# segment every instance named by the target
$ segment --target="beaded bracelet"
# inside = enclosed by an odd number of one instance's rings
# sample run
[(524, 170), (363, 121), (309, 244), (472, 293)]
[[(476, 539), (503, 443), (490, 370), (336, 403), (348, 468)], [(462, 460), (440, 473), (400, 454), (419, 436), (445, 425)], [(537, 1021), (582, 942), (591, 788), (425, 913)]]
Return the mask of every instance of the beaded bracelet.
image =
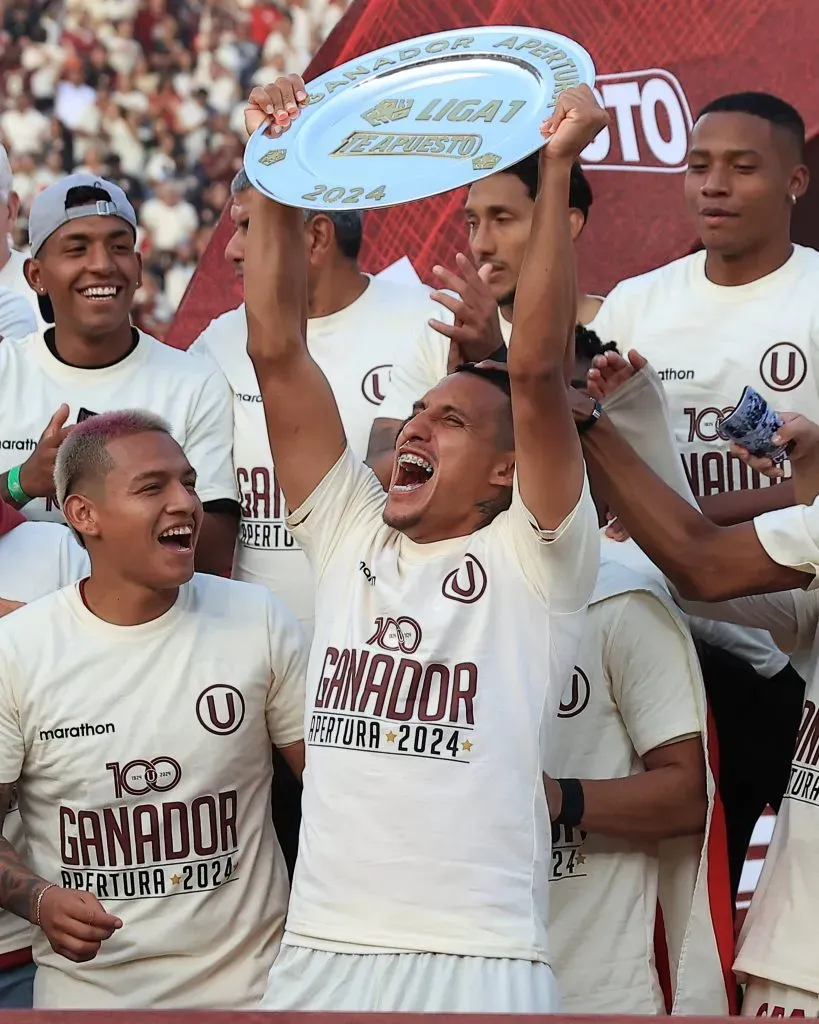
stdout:
[(41, 904), (45, 893), (52, 888), (57, 887), (57, 883), (49, 883), (40, 890), (37, 896), (35, 907), (35, 924), (37, 927), (41, 927)]

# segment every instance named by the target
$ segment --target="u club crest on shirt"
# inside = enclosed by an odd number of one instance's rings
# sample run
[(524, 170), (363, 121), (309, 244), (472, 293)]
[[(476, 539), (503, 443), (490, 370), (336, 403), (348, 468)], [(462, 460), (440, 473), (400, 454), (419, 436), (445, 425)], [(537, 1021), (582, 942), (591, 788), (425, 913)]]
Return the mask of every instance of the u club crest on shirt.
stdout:
[(474, 604), (483, 596), (486, 590), (488, 581), (486, 572), (479, 560), (470, 553), (466, 553), (464, 565), (446, 575), (442, 585), (442, 593), (445, 598), (464, 604)]
[(245, 716), (245, 702), (242, 693), (235, 687), (225, 684), (214, 684), (205, 689), (199, 696), (196, 703), (196, 715), (201, 726), (212, 735), (227, 736), (233, 734), (240, 728)]
[(589, 679), (585, 672), (576, 665), (573, 670), (573, 674), (562, 695), (557, 717), (564, 720), (579, 716), (586, 708), (590, 700), (591, 690)]
[(385, 398), (390, 379), (392, 364), (381, 364), (370, 369), (362, 379), (361, 392), (366, 401), (371, 404), (377, 406), (381, 405)]
[(790, 342), (777, 342), (766, 350), (761, 359), (759, 369), (760, 376), (765, 385), (773, 391), (784, 392), (794, 390), (804, 382), (808, 372), (808, 364), (806, 356), (800, 347)]

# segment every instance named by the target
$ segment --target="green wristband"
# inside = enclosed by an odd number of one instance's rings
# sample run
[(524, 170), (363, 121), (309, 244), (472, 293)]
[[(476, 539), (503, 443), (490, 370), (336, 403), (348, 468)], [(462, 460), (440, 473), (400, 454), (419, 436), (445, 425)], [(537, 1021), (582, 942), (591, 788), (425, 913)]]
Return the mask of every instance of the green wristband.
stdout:
[(24, 491), (20, 483), (20, 476), (21, 466), (17, 465), (8, 471), (7, 480), (7, 486), (8, 492), (13, 501), (22, 507), (33, 499)]

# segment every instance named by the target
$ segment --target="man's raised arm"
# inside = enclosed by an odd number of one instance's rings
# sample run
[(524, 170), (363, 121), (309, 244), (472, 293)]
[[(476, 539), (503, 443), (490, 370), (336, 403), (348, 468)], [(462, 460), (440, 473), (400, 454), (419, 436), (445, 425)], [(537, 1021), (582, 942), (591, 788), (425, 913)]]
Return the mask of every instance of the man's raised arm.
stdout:
[[(721, 528), (696, 510), (686, 481), (678, 494), (640, 456), (618, 431), (606, 414), (583, 437), (583, 448), (593, 485), (617, 515), (626, 530), (687, 600), (719, 601), (747, 595), (802, 588), (810, 583), (812, 575), (773, 560), (759, 539), (755, 522)], [(662, 400), (654, 402), (644, 359), (632, 351), (628, 361), (613, 353), (595, 361), (595, 369), (589, 373), (589, 392), (606, 400), (613, 416), (626, 416), (635, 447), (641, 447), (659, 471), (674, 479), (679, 467), (677, 448)], [(626, 393), (626, 381), (637, 404), (623, 409), (614, 407), (612, 399)], [(588, 399), (576, 393), (574, 397), (577, 418), (585, 416)]]
[(582, 452), (565, 387), (565, 366), (573, 348), (577, 295), (576, 276), (568, 210), (569, 187), (572, 164), (609, 120), (586, 85), (563, 92), (551, 120), (543, 126), (548, 141), (540, 153), (540, 178), (529, 240), (516, 291), (512, 335), (507, 363), (511, 386), (518, 484), (522, 500), (542, 530), (554, 530), (566, 519), (580, 497), (584, 476)]
[[(339, 459), (347, 444), (333, 393), (323, 373), (311, 357), (306, 346), (307, 294), (306, 259), (302, 210), (280, 205), (257, 192), (253, 196), (244, 263), (244, 287), (248, 329), (248, 351), (259, 383), (276, 475), (291, 511), (303, 503)], [(288, 127), (306, 101), (306, 90), (300, 77), (290, 75), (267, 87), (253, 89), (245, 115), (246, 127), (251, 134), (263, 121), (270, 120), (271, 147)]]

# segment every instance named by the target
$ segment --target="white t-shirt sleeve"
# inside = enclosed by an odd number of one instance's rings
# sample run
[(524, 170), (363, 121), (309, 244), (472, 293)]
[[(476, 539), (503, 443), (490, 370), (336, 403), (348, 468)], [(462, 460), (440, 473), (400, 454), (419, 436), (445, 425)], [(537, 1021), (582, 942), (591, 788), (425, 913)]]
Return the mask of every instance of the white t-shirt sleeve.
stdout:
[(603, 660), (610, 678), (613, 695), (634, 748), (640, 757), (654, 749), (684, 737), (699, 734), (700, 726), (694, 690), (702, 685), (700, 679), (692, 678), (692, 664), (689, 647), (681, 631), (659, 599), (646, 592), (633, 592), (607, 602), (616, 618), (608, 633)]
[(806, 594), (802, 591), (788, 591), (740, 598), (727, 601), (710, 603), (683, 600), (675, 593), (675, 599), (680, 607), (690, 616), (768, 631), (781, 650), (789, 653), (806, 644), (811, 646), (819, 620), (819, 593)]
[(202, 503), (222, 499), (238, 500), (233, 465), (233, 404), (231, 390), (222, 372), (208, 365), (209, 373), (205, 379), (192, 413), (187, 432), (185, 454), (197, 473), (197, 491)]
[(66, 526), (49, 522), (25, 522), (0, 538), (0, 597), (29, 603), (73, 583), (90, 572), (90, 564), (87, 554)]
[(659, 377), (653, 368), (647, 366), (618, 389), (602, 403), (607, 415), (620, 434), (651, 469), (669, 486), (698, 510), (698, 504), (693, 494), (679, 455), (679, 450), (669, 418), (667, 399)]
[(596, 583), (600, 560), (600, 541), (597, 516), (586, 477), (578, 503), (555, 530), (542, 530), (521, 498), (515, 477), (511, 507), (494, 521), (511, 548), (522, 572), (538, 595), (546, 601), (554, 614), (574, 613), (587, 605)]
[[(378, 417), (403, 421), (411, 415), (413, 405), (446, 375), (449, 352), (449, 340), (427, 325), (420, 335), (417, 342), (401, 359), (394, 363), (386, 396), (378, 411)], [(431, 315), (444, 321), (444, 314), (453, 319), (449, 311), (430, 303)], [(439, 314), (439, 308), (444, 311)]]
[(594, 319), (588, 325), (588, 329), (594, 331), (604, 343), (615, 342), (622, 353), (628, 351), (630, 340), (633, 335), (633, 318), (630, 309), (628, 282), (621, 282), (609, 294), (604, 300)]
[(20, 294), (10, 289), (0, 288), (0, 339), (18, 340), (38, 332), (37, 320), (33, 309), (29, 302)]
[[(16, 783), (20, 776), (25, 758), (25, 746), (20, 717), (18, 698), (13, 685), (12, 674), (12, 662), (4, 650), (0, 650), (0, 784)], [(0, 647), (5, 646), (0, 637)]]
[(219, 366), (212, 344), (212, 340), (219, 336), (221, 326), (219, 317), (210, 322), (187, 349), (187, 353), (200, 357), (204, 357), (210, 361), (210, 365), (215, 366)]
[(90, 571), (90, 561), (87, 553), (74, 536), (70, 529), (63, 527), (64, 535), (60, 541), (58, 565), (59, 565), (59, 588), (65, 587), (89, 575)]
[[(790, 567), (816, 576), (819, 571), (819, 497), (810, 506), (798, 505), (766, 513), (753, 520), (758, 539), (771, 559), (781, 565)], [(819, 585), (819, 581), (815, 578), (807, 589), (812, 589)]]
[(386, 496), (384, 490), (371, 470), (360, 461), (348, 446), (340, 458), (301, 506), (288, 515), (286, 523), (300, 547), (306, 552), (316, 580), (321, 577), (337, 545), (356, 529), (366, 525), (374, 525), (381, 522)]
[(233, 365), (246, 358), (247, 332), (247, 323), (243, 305), (217, 317), (210, 322), (188, 348), (186, 352), (204, 360), (207, 365), (218, 369), (225, 374), (230, 385), (230, 370)]
[(303, 730), (305, 706), (305, 684), (308, 650), (306, 638), (296, 618), (283, 603), (268, 592), (267, 597), (267, 622), (270, 647), (271, 673), (271, 683), (266, 704), (266, 717), (269, 737), (274, 745), (281, 748), (303, 739)]

